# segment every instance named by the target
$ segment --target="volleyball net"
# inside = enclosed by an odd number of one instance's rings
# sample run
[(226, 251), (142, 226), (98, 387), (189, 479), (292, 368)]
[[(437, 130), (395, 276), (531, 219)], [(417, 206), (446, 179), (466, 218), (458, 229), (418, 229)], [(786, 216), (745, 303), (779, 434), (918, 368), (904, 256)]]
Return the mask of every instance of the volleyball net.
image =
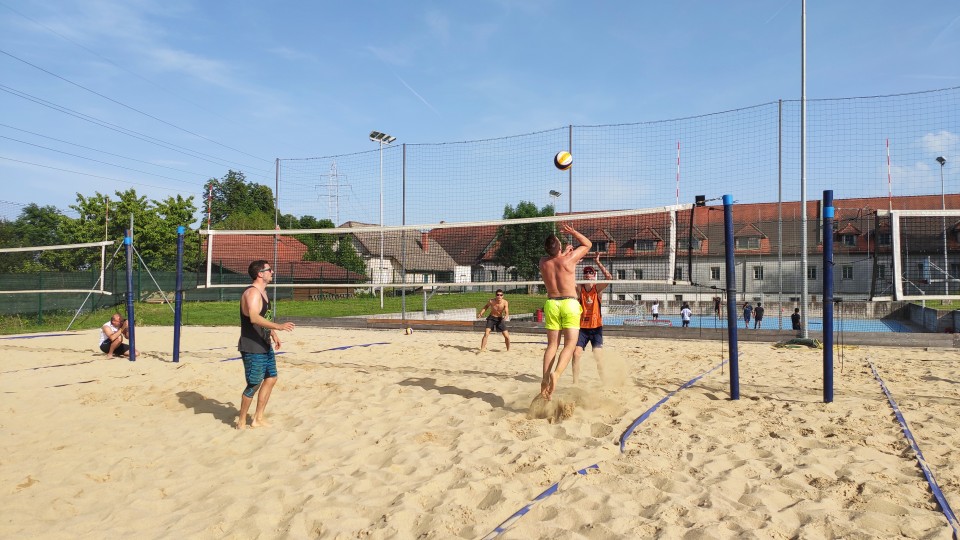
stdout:
[(248, 286), (250, 279), (245, 271), (252, 260), (263, 259), (273, 263), (275, 288), (295, 289), (294, 298), (322, 299), (327, 296), (384, 288), (399, 290), (421, 288), (465, 291), (492, 288), (521, 288), (542, 285), (537, 261), (544, 255), (544, 239), (551, 234), (558, 234), (566, 244), (574, 240), (558, 233), (560, 222), (571, 226), (593, 243), (581, 266), (604, 264), (623, 291), (631, 287), (638, 293), (646, 285), (667, 286), (686, 282), (676, 273), (677, 265), (684, 260), (690, 230), (683, 218), (693, 205), (675, 205), (657, 208), (555, 215), (478, 222), (440, 223), (385, 227), (356, 223), (337, 228), (272, 231), (202, 230), (206, 269), (203, 288)]
[(0, 294), (65, 293), (86, 293), (92, 291), (108, 295), (113, 294), (104, 287), (104, 269), (108, 261), (107, 247), (114, 245), (113, 240), (75, 244), (0, 248), (0, 273), (7, 274), (6, 278), (0, 281)]

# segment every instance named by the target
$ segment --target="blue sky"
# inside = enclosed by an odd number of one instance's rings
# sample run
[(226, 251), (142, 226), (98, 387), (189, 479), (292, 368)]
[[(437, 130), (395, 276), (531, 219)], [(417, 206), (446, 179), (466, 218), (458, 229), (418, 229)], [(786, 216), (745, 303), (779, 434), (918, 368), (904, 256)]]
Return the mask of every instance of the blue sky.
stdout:
[[(617, 124), (686, 117), (800, 97), (800, 0), (639, 2), (515, 0), (460, 2), (234, 2), (195, 0), (0, 0), (0, 175), (4, 180), (3, 201), (68, 207), (77, 197), (128, 189), (159, 199), (173, 194), (195, 195), (201, 207), (203, 183), (232, 169), (243, 170), (249, 179), (273, 186), (275, 159), (347, 154), (374, 149), (366, 134), (375, 129), (398, 136), (398, 142), (433, 143), (495, 138), (577, 125)], [(960, 3), (953, 1), (810, 1), (807, 7), (807, 96), (811, 99), (888, 94), (960, 86)]]

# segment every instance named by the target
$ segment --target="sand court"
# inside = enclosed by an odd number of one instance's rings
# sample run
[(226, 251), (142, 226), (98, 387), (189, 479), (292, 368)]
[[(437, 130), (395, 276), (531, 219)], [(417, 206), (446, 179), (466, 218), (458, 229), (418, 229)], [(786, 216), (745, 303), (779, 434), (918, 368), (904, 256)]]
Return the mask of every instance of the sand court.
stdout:
[[(543, 343), (539, 336), (518, 334), (508, 353), (493, 341), (489, 352), (477, 355), (477, 333), (300, 328), (284, 335), (278, 382), (266, 413), (273, 426), (238, 432), (232, 428), (244, 384), (235, 328), (184, 327), (180, 364), (171, 363), (172, 328), (137, 328), (138, 362), (104, 358), (95, 352), (97, 331), (4, 342), (0, 468), (3, 537), (154, 536), (297, 538), (481, 538), (555, 483), (562, 483), (556, 493), (538, 502), (502, 538), (742, 537), (950, 538), (953, 531), (936, 503), (909, 444), (868, 364), (872, 362), (896, 399), (949, 504), (960, 508), (960, 419), (960, 356), (953, 350), (847, 348), (842, 373), (836, 359), (835, 403), (822, 404), (821, 351), (806, 349), (776, 349), (767, 344), (743, 343), (740, 350), (741, 400), (729, 401), (729, 370), (717, 369), (669, 398), (631, 433), (620, 453), (619, 438), (637, 417), (689, 380), (718, 366), (723, 356), (718, 342), (609, 338), (604, 359), (620, 379), (602, 385), (592, 356), (586, 352), (579, 386), (566, 373), (554, 399), (575, 405), (567, 419), (528, 418), (531, 401), (539, 391)], [(571, 474), (596, 464), (586, 475)]]

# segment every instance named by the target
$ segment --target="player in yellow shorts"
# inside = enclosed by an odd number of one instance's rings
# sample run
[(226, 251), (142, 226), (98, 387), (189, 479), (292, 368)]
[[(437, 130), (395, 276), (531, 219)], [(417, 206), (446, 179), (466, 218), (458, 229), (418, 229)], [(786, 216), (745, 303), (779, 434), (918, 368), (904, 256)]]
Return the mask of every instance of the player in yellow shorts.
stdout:
[(544, 316), (545, 328), (548, 330), (561, 330), (567, 328), (575, 328), (579, 330), (580, 317), (582, 309), (576, 298), (570, 297), (564, 297), (562, 298), (550, 298), (545, 302), (544, 309)]
[[(575, 248), (570, 244), (564, 250), (558, 236), (550, 235), (544, 240), (544, 248), (548, 255), (540, 259), (539, 266), (548, 297), (544, 307), (545, 327), (547, 331), (548, 343), (543, 359), (543, 379), (541, 385), (541, 395), (548, 400), (555, 390), (560, 376), (572, 358), (578, 340), (581, 308), (576, 298), (575, 270), (578, 263), (589, 251), (593, 244), (590, 240), (567, 224), (563, 224), (560, 228), (561, 233), (569, 233), (581, 244)], [(554, 365), (562, 334), (563, 346), (554, 370)]]

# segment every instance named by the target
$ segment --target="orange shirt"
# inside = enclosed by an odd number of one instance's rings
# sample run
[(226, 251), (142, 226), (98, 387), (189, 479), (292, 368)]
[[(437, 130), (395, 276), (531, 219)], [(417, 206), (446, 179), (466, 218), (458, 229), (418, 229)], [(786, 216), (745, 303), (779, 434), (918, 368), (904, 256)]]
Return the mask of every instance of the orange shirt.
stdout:
[(589, 329), (602, 327), (602, 321), (600, 299), (599, 295), (595, 287), (586, 288), (582, 284), (579, 288), (579, 299), (582, 309), (580, 327)]

